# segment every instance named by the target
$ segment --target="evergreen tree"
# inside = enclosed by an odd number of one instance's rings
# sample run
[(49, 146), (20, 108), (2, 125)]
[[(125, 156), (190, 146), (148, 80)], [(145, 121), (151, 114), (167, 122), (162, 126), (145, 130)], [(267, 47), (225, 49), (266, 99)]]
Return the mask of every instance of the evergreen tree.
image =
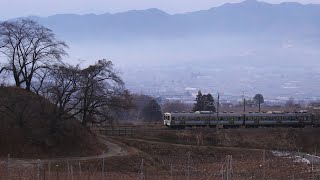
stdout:
[(143, 108), (141, 113), (144, 120), (147, 121), (151, 122), (152, 121), (161, 121), (162, 119), (162, 114), (160, 105), (156, 102), (157, 101), (153, 99)]
[(195, 99), (196, 103), (194, 105), (193, 111), (200, 111), (204, 109), (203, 99), (203, 95), (202, 95), (201, 91), (198, 91), (198, 93), (196, 97), (196, 101)]
[(193, 111), (211, 111), (215, 112), (215, 102), (213, 97), (210, 93), (206, 95), (207, 94), (202, 94), (201, 91), (199, 91), (195, 101), (197, 102), (194, 105)]
[(204, 110), (207, 111), (211, 111), (215, 112), (216, 108), (215, 110), (215, 102), (213, 96), (209, 93), (208, 95), (207, 93), (205, 100), (206, 100), (204, 104), (205, 104)]

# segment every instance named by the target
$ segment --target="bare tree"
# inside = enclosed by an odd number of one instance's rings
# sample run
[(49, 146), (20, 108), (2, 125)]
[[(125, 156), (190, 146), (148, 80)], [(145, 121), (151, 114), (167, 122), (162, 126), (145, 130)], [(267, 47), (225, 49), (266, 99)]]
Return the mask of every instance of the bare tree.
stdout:
[(51, 66), (49, 76), (44, 84), (46, 90), (48, 95), (47, 96), (55, 106), (55, 114), (57, 115), (57, 119), (64, 120), (70, 118), (78, 118), (81, 122), (83, 126), (87, 126), (90, 124), (101, 124), (101, 123), (113, 120), (116, 111), (120, 109), (129, 108), (131, 105), (131, 95), (124, 87), (124, 83), (114, 68), (111, 61), (101, 60), (95, 64), (81, 70), (79, 66), (61, 65)]
[(6, 71), (12, 74), (14, 80), (17, 87), (21, 87), (24, 86), (26, 90), (31, 90), (32, 86), (32, 81), (35, 76), (40, 77), (47, 74), (39, 71), (46, 69), (51, 65), (61, 61), (63, 56), (68, 55), (64, 49), (68, 47), (65, 42), (56, 40), (54, 33), (49, 29), (29, 19), (20, 19), (15, 21), (7, 21), (0, 23), (0, 53), (4, 55), (7, 59), (7, 62), (2, 65), (0, 72)]
[(123, 105), (122, 101), (119, 101), (121, 96), (126, 95), (126, 92), (124, 88), (124, 84), (121, 78), (119, 77), (117, 72), (113, 69), (113, 65), (111, 61), (104, 60), (100, 60), (94, 65), (92, 65), (85, 69), (80, 72), (80, 83), (81, 89), (79, 95), (81, 100), (80, 107), (77, 109), (80, 113), (80, 117), (82, 125), (86, 126), (90, 123), (101, 123), (107, 121), (111, 119), (111, 111), (113, 107), (125, 107), (125, 102)]
[(58, 119), (66, 119), (74, 117), (76, 115), (75, 110), (81, 101), (79, 97), (77, 97), (77, 92), (79, 92), (80, 88), (78, 84), (80, 79), (79, 74), (80, 70), (78, 66), (64, 65), (56, 65), (51, 67), (49, 73), (49, 77), (46, 84), (44, 89), (46, 89), (50, 100), (52, 101), (55, 106), (54, 112), (57, 116)]
[(262, 94), (256, 94), (253, 99), (253, 100), (257, 105), (258, 103), (259, 111), (260, 113), (261, 111), (261, 104), (264, 103), (264, 98)]

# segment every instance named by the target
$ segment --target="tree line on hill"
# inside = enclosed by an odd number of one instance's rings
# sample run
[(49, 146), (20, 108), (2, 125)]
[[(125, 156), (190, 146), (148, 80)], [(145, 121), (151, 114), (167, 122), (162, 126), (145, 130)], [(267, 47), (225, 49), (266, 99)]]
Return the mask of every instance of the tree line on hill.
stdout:
[[(52, 126), (54, 127), (58, 121), (74, 118), (78, 119), (84, 127), (94, 124), (99, 124), (112, 121), (119, 111), (127, 110), (133, 107), (132, 100), (132, 94), (125, 88), (124, 83), (112, 62), (104, 59), (100, 60), (89, 66), (84, 68), (79, 65), (71, 65), (62, 60), (68, 55), (66, 51), (68, 45), (64, 42), (56, 39), (55, 34), (49, 29), (29, 19), (20, 19), (13, 21), (7, 21), (0, 23), (0, 75), (2, 75), (3, 82), (14, 83), (16, 87), (25, 89), (49, 100), (55, 106), (52, 113), (55, 117)], [(158, 105), (151, 101), (149, 105), (152, 107)], [(3, 102), (0, 106), (4, 107), (7, 102)], [(146, 106), (145, 111), (151, 110)]]

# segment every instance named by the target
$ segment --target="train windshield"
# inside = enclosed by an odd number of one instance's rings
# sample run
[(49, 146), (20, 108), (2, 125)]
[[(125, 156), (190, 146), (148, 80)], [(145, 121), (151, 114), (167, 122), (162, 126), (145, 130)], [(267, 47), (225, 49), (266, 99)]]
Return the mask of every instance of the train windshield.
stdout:
[(165, 114), (164, 117), (165, 120), (170, 120), (170, 114)]

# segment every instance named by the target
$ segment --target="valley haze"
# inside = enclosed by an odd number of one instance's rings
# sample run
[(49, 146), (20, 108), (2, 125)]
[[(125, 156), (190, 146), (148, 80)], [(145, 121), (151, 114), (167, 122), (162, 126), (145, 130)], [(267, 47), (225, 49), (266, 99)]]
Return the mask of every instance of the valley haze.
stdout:
[(155, 8), (143, 10), (133, 10), (119, 13), (91, 14), (80, 15), (74, 14), (59, 14), (47, 17), (29, 16), (34, 20), (53, 30), (59, 39), (66, 41), (70, 45), (68, 63), (86, 65), (103, 58), (113, 61), (116, 66), (120, 71), (128, 89), (137, 93), (143, 93), (170, 99), (179, 99), (185, 101), (192, 101), (197, 90), (214, 94), (221, 92), (225, 101), (238, 101), (242, 94), (252, 97), (256, 94), (261, 92), (270, 103), (276, 100), (284, 101), (293, 96), (296, 100), (312, 101), (320, 99), (320, 50), (320, 4), (302, 4), (295, 2), (285, 2), (278, 4), (271, 4), (266, 2), (251, 0), (241, 2), (224, 4), (210, 9), (178, 14), (170, 14)]

